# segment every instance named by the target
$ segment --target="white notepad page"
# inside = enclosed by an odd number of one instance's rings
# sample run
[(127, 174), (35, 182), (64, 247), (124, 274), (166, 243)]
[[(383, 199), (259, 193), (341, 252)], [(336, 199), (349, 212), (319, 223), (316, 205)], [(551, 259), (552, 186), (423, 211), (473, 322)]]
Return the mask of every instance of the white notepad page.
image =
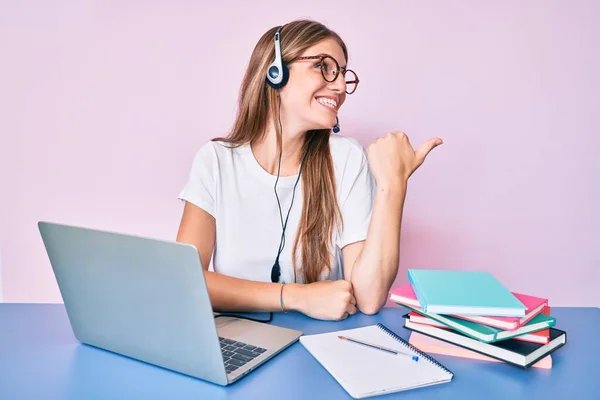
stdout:
[[(320, 334), (306, 335), (301, 336), (299, 340), (306, 349), (338, 382), (353, 398), (363, 398), (447, 382), (453, 378), (453, 374), (431, 357), (422, 353), (382, 325), (378, 324), (364, 327)], [(338, 338), (340, 335), (360, 340), (391, 349), (419, 356), (418, 363), (410, 358), (385, 352)]]

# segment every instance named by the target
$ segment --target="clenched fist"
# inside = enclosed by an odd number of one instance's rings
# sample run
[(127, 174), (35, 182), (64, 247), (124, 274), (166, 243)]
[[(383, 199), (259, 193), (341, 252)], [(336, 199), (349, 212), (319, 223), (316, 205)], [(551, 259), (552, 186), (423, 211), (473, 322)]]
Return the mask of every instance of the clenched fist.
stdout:
[(296, 297), (297, 310), (313, 318), (325, 320), (341, 320), (356, 313), (356, 301), (353, 292), (352, 284), (345, 280), (326, 280), (298, 286), (296, 288), (302, 292)]

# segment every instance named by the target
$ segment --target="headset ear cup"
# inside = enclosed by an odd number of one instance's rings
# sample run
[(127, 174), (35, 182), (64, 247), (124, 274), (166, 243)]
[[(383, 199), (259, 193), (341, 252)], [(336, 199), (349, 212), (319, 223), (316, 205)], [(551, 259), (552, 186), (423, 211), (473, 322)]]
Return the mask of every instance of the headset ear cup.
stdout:
[(289, 70), (286, 63), (282, 63), (282, 80), (280, 84), (278, 85), (280, 89), (281, 88), (287, 84), (289, 77)]
[(270, 75), (267, 76), (267, 82), (272, 88), (276, 89), (280, 89), (285, 86), (288, 81), (289, 77), (289, 71), (287, 66), (284, 62), (280, 68), (274, 64), (269, 67), (268, 72), (275, 68), (278, 70), (276, 77), (273, 77), (275, 80), (277, 76), (281, 75), (281, 82), (277, 84), (273, 82)]
[(281, 74), (280, 67), (278, 66), (276, 61), (275, 61), (268, 67), (266, 80), (269, 85), (274, 88), (277, 88), (278, 84), (274, 82), (279, 78)]

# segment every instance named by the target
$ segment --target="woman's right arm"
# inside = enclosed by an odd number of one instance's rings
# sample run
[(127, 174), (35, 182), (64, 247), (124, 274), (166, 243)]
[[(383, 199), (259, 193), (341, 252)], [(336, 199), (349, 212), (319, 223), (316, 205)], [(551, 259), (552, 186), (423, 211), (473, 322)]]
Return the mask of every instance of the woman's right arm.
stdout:
[[(212, 305), (215, 311), (254, 312), (262, 312), (281, 311), (280, 300), (281, 284), (277, 283), (252, 281), (233, 277), (209, 271), (208, 266), (213, 253), (216, 234), (216, 222), (214, 217), (201, 208), (189, 202), (185, 201), (183, 213), (177, 236), (177, 241), (194, 245), (198, 249), (201, 262), (205, 272), (205, 277)], [(356, 312), (354, 297), (352, 293), (352, 286), (348, 281), (325, 281), (307, 285), (299, 284), (285, 284), (283, 291), (283, 299), (286, 310), (294, 310), (321, 319), (341, 319), (348, 315)]]

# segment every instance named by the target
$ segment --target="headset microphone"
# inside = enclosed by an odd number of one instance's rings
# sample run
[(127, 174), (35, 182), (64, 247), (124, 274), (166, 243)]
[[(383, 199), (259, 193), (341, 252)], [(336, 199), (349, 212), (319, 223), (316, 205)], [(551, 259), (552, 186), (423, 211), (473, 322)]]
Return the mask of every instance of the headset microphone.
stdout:
[(336, 123), (333, 127), (333, 129), (332, 127), (334, 133), (338, 133), (340, 130), (338, 117), (336, 115)]

